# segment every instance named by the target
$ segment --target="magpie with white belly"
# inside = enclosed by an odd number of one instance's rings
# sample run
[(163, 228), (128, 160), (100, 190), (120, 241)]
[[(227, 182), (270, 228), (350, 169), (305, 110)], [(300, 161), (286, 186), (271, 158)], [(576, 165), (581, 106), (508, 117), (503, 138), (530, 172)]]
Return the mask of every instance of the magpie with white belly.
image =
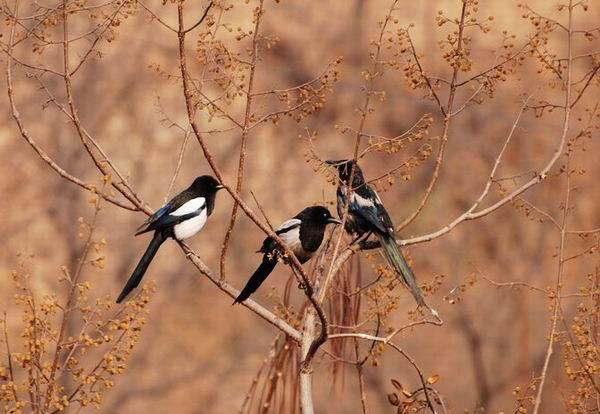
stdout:
[(133, 289), (137, 287), (142, 279), (149, 265), (162, 243), (170, 237), (180, 241), (193, 236), (202, 229), (213, 210), (217, 191), (223, 188), (216, 179), (211, 176), (205, 175), (196, 178), (192, 185), (174, 197), (145, 221), (136, 232), (135, 236), (154, 230), (154, 236), (145, 252), (119, 296), (116, 302), (121, 303)]
[[(348, 212), (345, 224), (345, 230), (350, 234), (355, 234), (359, 238), (365, 234), (375, 234), (378, 238), (383, 249), (384, 255), (401, 280), (410, 290), (418, 305), (423, 306), (433, 311), (426, 303), (412, 271), (401, 252), (400, 248), (396, 242), (395, 229), (390, 217), (375, 190), (366, 183), (361, 169), (354, 160), (329, 160), (325, 163), (336, 167), (340, 180), (337, 190), (337, 205), (338, 217), (342, 218), (348, 203)], [(348, 193), (348, 187), (352, 170), (354, 169), (352, 184)]]
[[(311, 259), (320, 246), (322, 242), (327, 224), (341, 224), (341, 222), (333, 217), (327, 208), (320, 206), (312, 206), (304, 209), (293, 218), (282, 223), (275, 232), (287, 247), (297, 258), (300, 263), (304, 263)], [(283, 251), (274, 239), (267, 237), (263, 242), (262, 247), (258, 252), (263, 254), (262, 263), (250, 278), (243, 289), (235, 300), (234, 304), (242, 302), (250, 297), (260, 286), (273, 270), (280, 259), (286, 262)]]

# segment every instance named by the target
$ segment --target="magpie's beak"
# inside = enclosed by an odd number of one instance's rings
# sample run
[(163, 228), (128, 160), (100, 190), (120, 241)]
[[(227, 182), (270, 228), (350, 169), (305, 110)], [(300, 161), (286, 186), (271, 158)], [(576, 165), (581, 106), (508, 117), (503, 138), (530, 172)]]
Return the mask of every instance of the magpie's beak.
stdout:
[(220, 184), (215, 187), (217, 190), (217, 191), (226, 188), (221, 184)]
[(342, 222), (338, 219), (331, 217), (327, 219), (327, 223), (336, 224), (341, 224)]

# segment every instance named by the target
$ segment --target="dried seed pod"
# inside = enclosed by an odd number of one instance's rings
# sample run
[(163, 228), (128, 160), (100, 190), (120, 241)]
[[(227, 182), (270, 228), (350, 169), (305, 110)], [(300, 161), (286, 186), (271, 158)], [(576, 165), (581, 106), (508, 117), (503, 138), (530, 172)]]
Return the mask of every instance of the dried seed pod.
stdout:
[(389, 393), (387, 396), (389, 403), (394, 406), (398, 406), (400, 404), (400, 400), (397, 394), (395, 393)]

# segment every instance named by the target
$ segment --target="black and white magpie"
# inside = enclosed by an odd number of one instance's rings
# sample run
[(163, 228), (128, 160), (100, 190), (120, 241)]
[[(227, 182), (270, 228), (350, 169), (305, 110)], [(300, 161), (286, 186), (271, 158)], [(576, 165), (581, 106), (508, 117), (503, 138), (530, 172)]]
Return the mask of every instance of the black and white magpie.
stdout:
[(138, 229), (135, 236), (154, 230), (154, 235), (149, 245), (116, 301), (117, 303), (121, 303), (133, 289), (137, 287), (142, 279), (149, 265), (162, 243), (170, 237), (180, 241), (193, 236), (202, 229), (213, 210), (217, 191), (223, 188), (216, 179), (211, 176), (205, 175), (196, 178), (189, 187), (174, 197), (145, 221)]
[[(418, 305), (423, 306), (433, 311), (426, 303), (412, 271), (401, 252), (395, 237), (395, 229), (390, 217), (375, 190), (366, 183), (361, 169), (354, 160), (329, 160), (325, 163), (336, 167), (339, 177), (339, 184), (337, 190), (337, 206), (338, 216), (342, 218), (348, 203), (348, 212), (345, 224), (345, 230), (350, 234), (355, 234), (358, 238), (365, 234), (375, 234), (379, 239), (385, 256), (388, 262), (399, 276), (403, 282), (410, 290)], [(348, 187), (352, 169), (354, 169), (352, 184), (348, 193)]]
[[(315, 254), (322, 242), (327, 224), (342, 224), (339, 220), (333, 217), (327, 208), (320, 206), (312, 206), (304, 209), (293, 218), (282, 223), (275, 232), (290, 251), (294, 253), (300, 263), (305, 263)], [(273, 270), (279, 260), (285, 261), (284, 252), (270, 236), (263, 241), (262, 247), (258, 252), (263, 254), (262, 262), (235, 300), (234, 304), (242, 302), (255, 292)]]

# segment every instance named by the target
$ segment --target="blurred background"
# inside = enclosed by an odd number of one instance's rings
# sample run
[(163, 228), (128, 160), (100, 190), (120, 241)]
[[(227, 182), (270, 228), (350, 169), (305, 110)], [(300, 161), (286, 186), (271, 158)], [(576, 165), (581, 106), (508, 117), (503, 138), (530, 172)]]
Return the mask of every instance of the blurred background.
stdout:
[[(416, 360), (425, 375), (440, 374), (436, 386), (452, 411), (512, 412), (516, 405), (515, 387), (526, 388), (542, 367), (550, 324), (548, 295), (520, 286), (500, 287), (490, 282), (523, 282), (544, 289), (556, 282), (559, 233), (547, 217), (518, 200), (485, 217), (459, 225), (446, 236), (408, 248), (417, 279), (425, 284), (442, 275), (440, 288), (428, 298), (444, 319), (442, 327), (427, 326), (402, 333), (397, 343)], [(315, 78), (335, 59), (342, 56), (338, 78), (322, 109), (299, 122), (287, 118), (255, 127), (249, 134), (244, 195), (250, 203), (252, 190), (275, 226), (312, 203), (332, 203), (336, 188), (305, 159), (307, 131), (317, 133), (315, 147), (322, 159), (352, 157), (354, 134), (342, 134), (337, 126), (356, 128), (360, 119), (356, 109), (364, 99), (362, 70), (370, 66), (371, 44), (390, 5), (387, 0), (354, 0), (322, 2), (268, 2), (261, 32), (279, 38), (270, 49), (264, 48), (256, 73), (256, 90), (285, 89)], [(156, 257), (146, 277), (157, 282), (145, 328), (124, 373), (106, 395), (100, 413), (130, 412), (237, 413), (277, 331), (243, 306), (231, 307), (231, 300), (197, 272), (173, 242), (167, 242)], [(73, 81), (80, 119), (142, 196), (155, 210), (164, 202), (185, 133), (170, 124), (185, 124), (187, 116), (179, 79), (177, 35), (163, 28), (140, 7), (135, 14), (122, 21), (113, 41), (100, 44), (101, 56), (94, 55)], [(14, 293), (9, 273), (16, 265), (16, 252), (34, 252), (30, 265), (36, 292), (55, 291), (62, 264), (74, 269), (82, 247), (78, 217), (92, 217), (91, 195), (54, 174), (21, 138), (10, 115), (7, 98), (0, 99), (0, 241), (0, 303), (8, 315), (10, 330), (18, 336), (19, 313), (11, 313)], [(521, 106), (522, 94), (536, 92), (535, 99), (560, 99), (561, 90), (548, 88), (549, 75), (533, 62), (524, 64), (479, 105), (470, 105), (453, 121), (439, 181), (422, 214), (399, 235), (405, 239), (438, 230), (469, 208), (480, 193)], [(15, 92), (23, 121), (41, 146), (67, 171), (94, 184), (100, 177), (65, 117), (44, 103), (46, 99), (38, 86), (19, 69), (15, 71)], [(106, 240), (104, 269), (90, 269), (85, 273), (95, 295), (117, 295), (150, 239), (132, 235), (145, 216), (104, 203), (96, 234)], [(388, 70), (374, 88), (386, 91), (386, 102), (377, 102), (365, 130), (392, 137), (406, 131), (426, 113), (434, 117), (428, 136), (435, 153), (443, 119), (434, 103), (406, 84), (402, 70)], [(561, 132), (562, 110), (536, 117), (532, 110), (523, 115), (498, 176), (507, 177), (538, 172), (555, 152)], [(413, 22), (411, 33), (429, 74), (448, 78), (451, 74), (438, 46), (451, 29), (435, 24), (439, 9), (449, 16), (459, 16), (459, 1), (400, 2), (392, 32)], [(572, 208), (567, 223), (572, 230), (600, 227), (598, 137), (596, 131), (578, 144), (572, 167), (586, 172), (573, 178)], [(533, 30), (516, 1), (481, 2), (480, 16), (493, 16), (490, 33), (473, 32), (470, 44), (476, 68), (492, 66), (505, 29), (516, 36), (515, 45), (524, 44)], [(356, 381), (352, 367), (332, 381), (332, 362), (320, 356), (315, 381), (316, 412), (360, 413)], [(391, 377), (414, 389), (419, 382), (407, 362), (389, 352), (380, 357), (378, 366), (366, 366), (365, 377), (370, 413), (393, 412), (385, 396), (392, 391)], [(239, 213), (227, 260), (227, 281), (240, 289), (260, 261), (257, 251), (264, 236), (244, 215)], [(411, 180), (400, 180), (380, 194), (394, 221), (400, 223), (415, 210), (432, 175), (433, 157), (410, 171)], [(233, 204), (227, 194), (221, 192), (206, 228), (189, 242), (211, 268), (218, 269), (220, 249)], [(562, 158), (545, 181), (524, 194), (524, 200), (561, 221), (565, 183)], [(233, 131), (205, 137), (229, 183), (235, 182), (240, 133)], [(560, 392), (571, 388), (558, 347), (551, 363), (542, 412), (558, 412), (564, 401)], [(195, 176), (212, 173), (196, 141), (191, 137), (171, 196), (189, 185)], [(563, 289), (566, 294), (578, 294), (599, 262), (596, 251), (566, 264)], [(410, 146), (396, 154), (372, 153), (360, 162), (367, 177), (377, 177), (409, 157)], [(290, 272), (281, 265), (254, 297), (270, 309), (277, 304), (272, 292), (281, 293)], [(597, 81), (578, 104), (569, 136), (576, 136), (597, 100)], [(253, 4), (236, 4), (226, 17), (231, 27), (251, 28)], [(406, 324), (414, 303), (407, 291), (402, 289), (400, 308), (389, 323), (395, 327)], [(572, 236), (566, 240), (567, 257), (593, 246), (596, 239)], [(175, 24), (176, 6), (153, 1), (145, 3), (166, 21)], [(535, 11), (564, 20), (556, 2), (530, 1)], [(600, 17), (600, 6), (578, 14), (580, 27), (593, 27)], [(193, 57), (197, 39), (193, 31), (187, 36), (192, 76), (202, 68)], [(549, 47), (561, 56), (566, 52), (564, 34), (550, 34)], [(581, 298), (575, 295), (564, 300), (566, 327)], [(598, 51), (600, 45), (596, 38), (576, 46), (575, 55)], [(56, 63), (59, 56), (50, 52), (29, 56), (32, 61)], [(186, 4), (191, 23), (207, 4)], [(264, 111), (277, 110), (277, 103), (266, 100), (256, 103)], [(48, 83), (62, 100), (61, 83), (47, 76)], [(368, 261), (362, 260), (364, 281), (374, 278)], [(203, 118), (199, 120), (206, 129), (221, 125)], [(243, 101), (234, 102), (231, 111), (242, 114)], [(502, 194), (494, 185), (490, 197), (497, 200)]]

